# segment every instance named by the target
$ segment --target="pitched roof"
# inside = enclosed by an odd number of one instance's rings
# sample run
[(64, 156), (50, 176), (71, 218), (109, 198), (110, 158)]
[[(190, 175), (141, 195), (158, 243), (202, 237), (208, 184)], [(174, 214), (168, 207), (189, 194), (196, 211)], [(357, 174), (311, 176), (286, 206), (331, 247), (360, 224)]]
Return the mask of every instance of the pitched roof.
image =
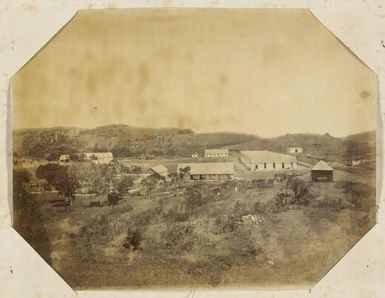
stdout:
[(167, 176), (168, 172), (168, 170), (165, 166), (161, 165), (159, 165), (149, 168), (156, 173), (162, 176)]
[(296, 162), (296, 158), (294, 156), (270, 151), (241, 151), (240, 153), (244, 155), (249, 158), (252, 163), (264, 163), (283, 162)]
[(234, 174), (234, 163), (232, 162), (225, 162), (221, 163), (220, 162), (216, 163), (196, 163), (182, 164), (178, 164), (178, 173), (180, 168), (184, 168), (189, 165), (191, 169), (190, 173), (193, 175), (206, 174)]
[(205, 153), (218, 154), (228, 153), (228, 149), (205, 149)]
[(312, 169), (313, 170), (331, 171), (333, 170), (327, 163), (322, 160), (318, 162)]

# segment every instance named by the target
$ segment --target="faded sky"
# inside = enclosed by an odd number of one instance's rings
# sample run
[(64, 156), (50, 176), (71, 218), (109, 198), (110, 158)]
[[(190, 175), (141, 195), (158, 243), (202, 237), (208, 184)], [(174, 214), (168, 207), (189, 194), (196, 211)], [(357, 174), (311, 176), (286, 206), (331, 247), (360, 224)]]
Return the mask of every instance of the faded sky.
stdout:
[(92, 127), (110, 124), (125, 124), (143, 127), (177, 127), (190, 128), (197, 132), (226, 131), (250, 133), (267, 137), (290, 133), (328, 133), (339, 136), (375, 129), (377, 82), (375, 75), (350, 52), (306, 10), (214, 10), (129, 10), (81, 11), (31, 60), (13, 78), (14, 128), (65, 126)]

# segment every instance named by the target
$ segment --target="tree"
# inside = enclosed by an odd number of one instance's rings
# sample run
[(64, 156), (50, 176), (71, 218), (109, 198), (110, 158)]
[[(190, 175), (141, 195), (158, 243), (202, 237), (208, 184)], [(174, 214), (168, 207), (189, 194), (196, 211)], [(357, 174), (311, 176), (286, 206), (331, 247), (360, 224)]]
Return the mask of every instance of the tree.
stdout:
[(186, 175), (184, 174), (187, 174), (191, 173), (191, 167), (189, 166), (184, 166), (186, 167), (181, 168), (183, 167), (179, 168), (180, 177), (182, 178)]
[(127, 194), (129, 188), (133, 186), (134, 185), (133, 180), (131, 177), (127, 176), (125, 176), (117, 185), (116, 189), (119, 193), (123, 195)]
[(44, 225), (42, 222), (46, 217), (41, 214), (40, 208), (41, 202), (38, 200), (29, 200), (31, 195), (28, 191), (27, 185), (33, 175), (28, 170), (13, 170), (13, 200), (13, 226), (18, 232), (49, 264), (51, 261), (50, 256), (52, 251), (46, 230)]
[(150, 176), (145, 178), (141, 181), (141, 184), (145, 189), (147, 193), (147, 194), (151, 195), (152, 189), (155, 188), (158, 182), (158, 178), (157, 180), (154, 176)]
[(27, 185), (30, 180), (32, 176), (32, 175), (29, 171), (25, 170), (14, 170), (13, 173), (13, 195), (14, 203), (15, 207), (23, 206), (23, 205), (27, 200), (29, 196), (29, 194), (27, 190)]
[(36, 176), (41, 179), (46, 179), (48, 183), (52, 186), (58, 191), (59, 195), (65, 196), (69, 201), (71, 206), (75, 197), (75, 193), (76, 189), (80, 186), (78, 180), (76, 176), (73, 172), (69, 172), (67, 168), (60, 166), (56, 164), (45, 164), (47, 165), (42, 165), (37, 168), (36, 172)]
[(136, 250), (140, 249), (141, 241), (142, 243), (143, 238), (140, 232), (136, 230), (132, 231), (133, 230), (129, 229), (128, 228), (127, 235), (125, 242), (123, 244), (124, 247), (128, 249), (133, 248), (131, 249)]
[(293, 193), (291, 200), (291, 204), (294, 204), (307, 205), (312, 197), (312, 195), (309, 189), (304, 181), (297, 179), (295, 179), (288, 182), (287, 186)]
[(57, 164), (49, 163), (50, 164), (40, 165), (36, 170), (36, 177), (40, 179), (46, 179), (50, 185), (53, 180), (52, 180), (57, 172), (61, 170), (62, 167)]

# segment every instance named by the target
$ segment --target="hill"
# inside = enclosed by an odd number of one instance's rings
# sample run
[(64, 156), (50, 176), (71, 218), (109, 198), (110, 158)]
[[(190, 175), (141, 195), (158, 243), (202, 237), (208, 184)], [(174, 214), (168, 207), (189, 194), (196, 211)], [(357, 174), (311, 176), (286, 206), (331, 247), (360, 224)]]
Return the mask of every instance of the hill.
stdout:
[(347, 140), (361, 142), (375, 143), (376, 141), (376, 131), (370, 131), (366, 132), (355, 134), (350, 135), (346, 137)]
[(60, 154), (68, 153), (112, 151), (115, 157), (145, 157), (149, 158), (159, 156), (187, 156), (196, 151), (201, 153), (206, 148), (227, 148), (231, 150), (269, 150), (279, 152), (286, 152), (286, 148), (290, 146), (299, 146), (304, 148), (303, 157), (309, 155), (317, 159), (324, 159), (330, 161), (343, 161), (358, 158), (374, 160), (375, 156), (375, 132), (367, 132), (340, 138), (334, 137), (328, 134), (321, 135), (315, 134), (289, 134), (273, 138), (261, 138), (254, 135), (227, 132), (205, 133), (196, 133), (190, 129), (166, 128), (141, 128), (124, 125), (110, 125), (87, 129), (68, 127), (61, 127), (38, 129), (26, 129), (14, 131), (14, 150), (18, 155), (40, 158), (57, 159)]
[(226, 147), (235, 150), (268, 150), (285, 153), (288, 146), (298, 146), (303, 148), (304, 152), (299, 158), (310, 155), (312, 157), (316, 159), (323, 159), (329, 161), (343, 162), (350, 159), (375, 159), (375, 132), (369, 132), (363, 134), (353, 135), (343, 138), (334, 137), (328, 134), (319, 135), (317, 134), (289, 134), (275, 138), (263, 139), (258, 139), (245, 143)]
[(186, 155), (206, 148), (223, 147), (223, 146), (248, 142), (257, 138), (251, 135), (225, 132), (196, 134), (190, 129), (164, 128), (157, 129), (153, 128), (139, 128), (126, 125), (111, 125), (88, 129), (61, 127), (38, 129), (32, 129), (14, 130), (13, 137), (14, 152), (20, 155), (38, 158), (46, 158), (55, 159), (61, 154), (67, 153), (71, 154), (80, 152), (95, 151), (93, 152), (112, 151), (116, 157), (135, 156), (165, 156)]

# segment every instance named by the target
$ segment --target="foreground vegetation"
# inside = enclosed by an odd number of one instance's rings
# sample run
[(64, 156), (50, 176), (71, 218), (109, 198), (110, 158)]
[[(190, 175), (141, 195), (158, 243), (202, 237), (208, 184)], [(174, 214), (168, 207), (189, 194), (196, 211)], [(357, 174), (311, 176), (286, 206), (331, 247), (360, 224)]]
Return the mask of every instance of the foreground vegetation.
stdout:
[[(20, 208), (30, 216), (17, 216), (16, 227), (72, 287), (80, 288), (113, 287), (157, 287), (174, 286), (178, 287), (256, 285), (260, 286), (289, 285), (306, 285), (316, 283), (375, 223), (375, 190), (367, 184), (340, 180), (335, 183), (316, 184), (286, 177), (273, 179), (241, 180), (218, 182), (197, 182), (173, 180), (169, 182), (145, 179), (138, 184), (142, 191), (133, 194), (127, 193), (117, 205), (97, 207), (91, 207), (86, 198), (76, 198), (72, 207), (62, 203), (63, 198), (51, 193), (40, 194), (35, 198), (29, 198), (28, 208)], [(19, 193), (21, 199), (26, 193)], [(127, 185), (134, 186), (131, 180)], [(22, 176), (20, 180), (29, 178)], [(30, 221), (27, 226), (25, 219)]]

